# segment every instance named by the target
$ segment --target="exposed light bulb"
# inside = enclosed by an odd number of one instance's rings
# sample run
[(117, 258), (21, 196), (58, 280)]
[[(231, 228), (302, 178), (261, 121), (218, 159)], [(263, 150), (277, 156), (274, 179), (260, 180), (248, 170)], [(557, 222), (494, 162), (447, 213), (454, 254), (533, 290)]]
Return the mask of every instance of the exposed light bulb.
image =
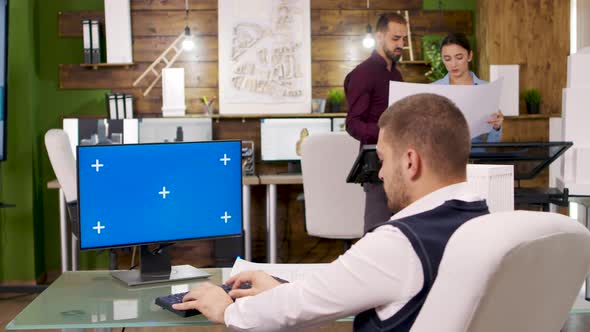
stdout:
[(194, 49), (195, 45), (195, 44), (192, 38), (188, 37), (189, 38), (185, 38), (182, 43), (182, 48), (186, 51), (190, 51)]
[(185, 28), (185, 37), (182, 43), (182, 48), (186, 51), (190, 51), (195, 48), (195, 44), (191, 34), (190, 28), (187, 25)]
[(372, 34), (372, 28), (370, 24), (368, 24), (367, 27), (367, 33), (365, 37), (362, 42), (363, 46), (366, 48), (373, 48), (375, 45), (375, 40)]
[(374, 47), (375, 45), (375, 41), (371, 33), (367, 33), (365, 37), (362, 42), (363, 46), (364, 47), (369, 49)]

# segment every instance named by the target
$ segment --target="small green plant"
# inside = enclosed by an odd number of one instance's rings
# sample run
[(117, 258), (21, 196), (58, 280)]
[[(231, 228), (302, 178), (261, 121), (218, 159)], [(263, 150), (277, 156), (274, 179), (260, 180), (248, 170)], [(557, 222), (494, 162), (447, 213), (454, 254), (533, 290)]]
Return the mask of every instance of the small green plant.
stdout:
[(533, 105), (539, 105), (540, 103), (541, 98), (540, 91), (537, 89), (528, 89), (523, 92), (523, 98), (525, 102), (525, 103)]
[(327, 99), (329, 103), (333, 105), (336, 104), (341, 104), (343, 103), (345, 99), (345, 95), (343, 90), (341, 89), (333, 88), (335, 89), (330, 89), (328, 92)]
[(442, 78), (447, 74), (447, 70), (442, 60), (442, 57), (437, 42), (426, 42), (424, 48), (424, 60), (432, 67), (429, 71), (424, 74), (430, 81), (436, 81)]

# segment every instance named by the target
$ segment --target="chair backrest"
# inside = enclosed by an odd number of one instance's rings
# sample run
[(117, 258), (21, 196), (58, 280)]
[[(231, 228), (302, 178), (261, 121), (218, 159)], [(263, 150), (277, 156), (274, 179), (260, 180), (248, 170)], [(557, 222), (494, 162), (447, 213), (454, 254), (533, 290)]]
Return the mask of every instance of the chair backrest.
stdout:
[(305, 203), (306, 227), (309, 234), (314, 236), (339, 239), (347, 239), (360, 238), (363, 234), (365, 196), (361, 185), (346, 183), (346, 178), (354, 162), (359, 150), (359, 143), (344, 131), (311, 135), (304, 140), (301, 147), (301, 161)]
[(50, 129), (45, 135), (45, 144), (52, 167), (59, 183), (64, 193), (67, 202), (70, 203), (77, 200), (77, 186), (76, 163), (74, 156), (72, 152), (68, 136), (62, 129)]
[(434, 331), (473, 332), (520, 331), (553, 332), (561, 329), (590, 268), (590, 232), (576, 221), (565, 216), (552, 213), (524, 211), (512, 211), (491, 214), (477, 218), (460, 227), (449, 241), (440, 264), (437, 278), (411, 331), (416, 332)]

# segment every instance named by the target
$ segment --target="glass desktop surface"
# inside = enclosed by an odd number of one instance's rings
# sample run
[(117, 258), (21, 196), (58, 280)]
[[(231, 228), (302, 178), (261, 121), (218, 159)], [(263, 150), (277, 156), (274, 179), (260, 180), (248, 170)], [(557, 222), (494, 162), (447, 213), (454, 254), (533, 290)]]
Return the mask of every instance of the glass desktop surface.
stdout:
[(91, 328), (142, 327), (196, 325), (212, 325), (202, 314), (186, 318), (181, 317), (154, 304), (156, 297), (177, 293), (185, 291), (202, 282), (210, 282), (216, 284), (220, 284), (229, 277), (230, 268), (202, 269), (212, 274), (210, 278), (145, 286), (127, 287), (112, 277), (109, 271), (89, 271), (67, 272), (63, 274), (20, 313), (5, 327), (8, 330)]

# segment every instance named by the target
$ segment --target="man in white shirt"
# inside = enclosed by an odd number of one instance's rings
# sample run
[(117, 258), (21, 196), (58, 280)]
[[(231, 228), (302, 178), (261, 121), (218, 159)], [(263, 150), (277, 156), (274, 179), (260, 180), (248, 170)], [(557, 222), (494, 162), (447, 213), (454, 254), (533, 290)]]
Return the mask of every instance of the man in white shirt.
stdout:
[[(282, 284), (263, 272), (247, 272), (236, 275), (227, 281), (234, 288), (228, 295), (219, 287), (212, 284), (205, 284), (190, 291), (175, 309), (197, 309), (211, 321), (221, 323), (235, 330), (248, 331), (266, 331), (307, 328), (340, 318), (355, 315), (354, 331), (409, 331), (435, 279), (446, 243), (455, 230), (469, 220), (489, 212), (484, 201), (469, 191), (466, 182), (466, 168), (470, 146), (470, 136), (466, 121), (459, 109), (447, 98), (431, 94), (419, 94), (402, 99), (386, 110), (379, 120), (379, 133), (377, 152), (383, 163), (378, 177), (383, 180), (389, 207), (396, 212), (391, 219), (376, 227), (325, 269), (307, 276), (304, 280)], [(239, 289), (240, 284), (251, 283), (251, 289)]]

